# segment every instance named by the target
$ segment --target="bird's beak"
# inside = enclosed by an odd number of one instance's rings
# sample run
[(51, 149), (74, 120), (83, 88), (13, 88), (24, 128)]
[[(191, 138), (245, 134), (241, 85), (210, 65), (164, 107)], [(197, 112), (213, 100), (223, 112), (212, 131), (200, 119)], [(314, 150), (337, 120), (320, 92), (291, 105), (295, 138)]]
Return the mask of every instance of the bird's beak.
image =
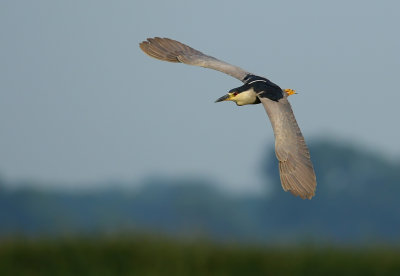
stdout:
[(215, 103), (224, 101), (228, 101), (232, 100), (232, 93), (229, 93), (219, 98), (215, 101)]

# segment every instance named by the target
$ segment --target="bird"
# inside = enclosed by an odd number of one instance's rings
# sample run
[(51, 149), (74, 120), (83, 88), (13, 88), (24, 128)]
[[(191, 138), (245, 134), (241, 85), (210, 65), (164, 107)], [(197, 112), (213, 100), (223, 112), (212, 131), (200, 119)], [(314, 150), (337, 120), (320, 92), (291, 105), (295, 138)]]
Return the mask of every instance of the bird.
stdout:
[(303, 199), (311, 199), (315, 194), (317, 184), (316, 177), (309, 151), (301, 131), (298, 125), (288, 99), (289, 95), (298, 94), (292, 89), (281, 89), (279, 86), (268, 79), (248, 72), (237, 66), (235, 66), (203, 53), (185, 44), (169, 38), (153, 37), (141, 42), (139, 46), (144, 53), (151, 57), (164, 61), (176, 63), (181, 63), (213, 69), (229, 75), (243, 82), (243, 85), (232, 89), (226, 94), (216, 100), (215, 102), (232, 101), (238, 106), (261, 104), (263, 105), (270, 120), (274, 132), (275, 142), (275, 153), (279, 163), (279, 168), (281, 184), (284, 191), (290, 191), (294, 196), (298, 196)]

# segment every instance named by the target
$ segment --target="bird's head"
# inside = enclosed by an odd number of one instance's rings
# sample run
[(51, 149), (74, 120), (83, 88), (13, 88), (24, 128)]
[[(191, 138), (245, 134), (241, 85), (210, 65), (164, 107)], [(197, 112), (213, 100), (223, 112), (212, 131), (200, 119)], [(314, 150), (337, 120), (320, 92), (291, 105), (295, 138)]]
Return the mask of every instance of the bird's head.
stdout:
[(233, 101), (239, 106), (251, 104), (257, 104), (261, 102), (259, 97), (265, 97), (270, 99), (274, 101), (278, 101), (278, 100), (283, 97), (282, 91), (286, 93), (286, 97), (297, 93), (292, 89), (276, 90), (278, 89), (270, 90), (272, 89), (267, 89), (268, 92), (263, 91), (259, 92), (253, 87), (246, 84), (240, 87), (232, 89), (225, 95), (217, 99), (215, 102), (229, 101)]
[(252, 86), (245, 84), (245, 85), (232, 89), (225, 95), (217, 99), (215, 102), (229, 101), (233, 101), (234, 102), (239, 106), (251, 104), (255, 104), (260, 103), (260, 101), (257, 96), (257, 95)]

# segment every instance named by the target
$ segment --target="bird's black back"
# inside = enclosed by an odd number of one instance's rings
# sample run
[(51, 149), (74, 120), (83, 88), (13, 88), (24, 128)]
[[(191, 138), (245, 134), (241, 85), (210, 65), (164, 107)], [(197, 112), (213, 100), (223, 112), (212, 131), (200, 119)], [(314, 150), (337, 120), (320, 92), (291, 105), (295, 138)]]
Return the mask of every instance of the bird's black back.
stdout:
[(250, 74), (248, 74), (244, 79), (244, 84), (241, 88), (240, 91), (245, 91), (251, 88), (257, 93), (260, 98), (267, 98), (274, 101), (279, 101), (279, 99), (283, 98), (283, 95), (282, 90), (279, 86), (267, 79), (262, 77)]

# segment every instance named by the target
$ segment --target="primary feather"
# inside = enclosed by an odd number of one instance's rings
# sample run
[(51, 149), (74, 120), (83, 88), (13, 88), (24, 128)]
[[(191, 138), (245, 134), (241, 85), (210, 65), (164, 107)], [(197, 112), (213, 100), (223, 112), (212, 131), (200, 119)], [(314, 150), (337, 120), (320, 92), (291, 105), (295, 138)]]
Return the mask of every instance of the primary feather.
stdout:
[(148, 40), (143, 42), (139, 45), (142, 50), (151, 57), (165, 61), (174, 62), (179, 62), (191, 65), (199, 66), (220, 71), (240, 80), (242, 82), (249, 73), (238, 67), (204, 54), (203, 53), (177, 41), (167, 38), (162, 38), (157, 37), (153, 38), (148, 38)]

